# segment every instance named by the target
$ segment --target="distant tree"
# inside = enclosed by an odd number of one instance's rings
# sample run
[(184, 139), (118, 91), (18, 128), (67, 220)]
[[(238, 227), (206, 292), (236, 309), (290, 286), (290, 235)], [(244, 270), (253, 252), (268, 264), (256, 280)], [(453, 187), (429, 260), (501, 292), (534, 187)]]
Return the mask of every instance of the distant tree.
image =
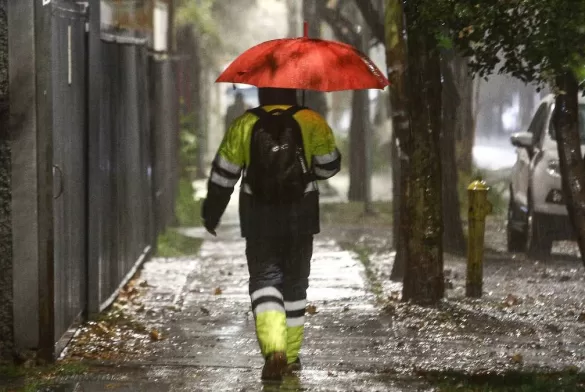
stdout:
[[(352, 111), (350, 128), (349, 155), (350, 186), (348, 193), (349, 200), (365, 202), (366, 210), (371, 197), (370, 191), (371, 173), (369, 169), (369, 160), (371, 156), (369, 152), (369, 142), (372, 130), (369, 118), (369, 96), (366, 90), (352, 91)], [(314, 1), (318, 6), (318, 12), (323, 21), (329, 25), (338, 39), (360, 49), (363, 53), (368, 53), (370, 48), (369, 27), (360, 21), (359, 11), (355, 7), (354, 1), (339, 1), (331, 5), (324, 1)]]
[[(320, 8), (315, 0), (302, 0), (302, 12), (303, 18), (308, 24), (309, 29), (308, 34), (310, 38), (322, 38), (321, 30), (322, 18), (320, 12)], [(314, 91), (305, 91), (305, 105), (306, 105), (316, 111), (324, 117), (327, 118), (328, 110), (326, 97), (324, 92)]]

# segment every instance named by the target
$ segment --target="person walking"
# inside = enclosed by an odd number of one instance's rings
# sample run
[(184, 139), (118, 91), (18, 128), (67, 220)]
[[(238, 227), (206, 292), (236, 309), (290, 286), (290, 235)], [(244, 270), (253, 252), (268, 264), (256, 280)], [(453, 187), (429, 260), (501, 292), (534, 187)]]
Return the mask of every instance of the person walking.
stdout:
[(241, 91), (237, 91), (235, 96), (234, 103), (227, 108), (226, 113), (224, 120), (225, 128), (226, 133), (227, 131), (234, 120), (248, 110), (249, 106), (245, 102), (244, 97)]
[(326, 180), (340, 171), (341, 156), (336, 146), (332, 130), (321, 116), (309, 108), (298, 106), (296, 89), (259, 88), (259, 107), (249, 110), (232, 122), (220, 146), (213, 162), (208, 183), (208, 193), (202, 207), (202, 217), (206, 230), (214, 235), (236, 184), (242, 176), (239, 204), (241, 234), (246, 239), (246, 254), (249, 273), (249, 290), (259, 346), (265, 362), (262, 372), (262, 379), (279, 379), (288, 371), (301, 370), (299, 354), (304, 336), (304, 320), (314, 237), (320, 230), (318, 180)]

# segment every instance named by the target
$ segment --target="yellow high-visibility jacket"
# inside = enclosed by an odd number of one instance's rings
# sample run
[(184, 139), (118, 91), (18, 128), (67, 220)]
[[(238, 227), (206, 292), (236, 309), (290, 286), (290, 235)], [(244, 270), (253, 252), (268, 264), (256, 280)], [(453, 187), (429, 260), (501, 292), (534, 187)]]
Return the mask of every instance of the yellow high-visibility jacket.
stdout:
[[(319, 232), (318, 188), (316, 181), (309, 183), (305, 191), (305, 197), (298, 203), (287, 206), (264, 205), (255, 200), (251, 191), (243, 180), (240, 195), (240, 220), (243, 237), (315, 234)], [(208, 185), (208, 196), (203, 205), (203, 219), (212, 227), (216, 226), (228, 203), (232, 192), (242, 173), (250, 163), (250, 146), (252, 131), (258, 117), (250, 112), (247, 112), (235, 120), (226, 133), (213, 162)], [(341, 156), (336, 146), (333, 132), (321, 115), (309, 109), (302, 109), (293, 116), (300, 126), (307, 161), (316, 179), (323, 180), (331, 177), (340, 171)], [(285, 105), (271, 105), (262, 108), (268, 112), (278, 109), (287, 110), (290, 106)]]

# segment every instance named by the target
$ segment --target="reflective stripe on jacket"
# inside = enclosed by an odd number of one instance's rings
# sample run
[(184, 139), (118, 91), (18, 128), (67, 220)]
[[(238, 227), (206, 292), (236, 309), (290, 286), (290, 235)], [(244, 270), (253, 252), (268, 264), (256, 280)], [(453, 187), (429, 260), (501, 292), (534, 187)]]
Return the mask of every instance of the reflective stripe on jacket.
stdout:
[[(324, 119), (317, 112), (308, 109), (297, 112), (294, 117), (300, 125), (307, 162), (310, 166), (314, 164), (313, 169), (318, 179), (327, 179), (336, 174), (340, 168), (340, 155), (336, 147), (333, 132)], [(249, 166), (250, 158), (250, 141), (253, 127), (258, 119), (254, 114), (247, 112), (245, 114), (237, 118), (230, 127), (220, 146), (214, 162), (217, 167), (227, 171), (228, 176), (223, 177), (221, 172), (212, 173), (216, 178), (211, 180), (220, 186), (231, 187), (230, 174), (239, 176), (244, 167)], [(266, 111), (271, 111), (277, 109), (286, 109), (290, 106), (276, 105), (263, 107)]]
[[(316, 182), (307, 185), (305, 198), (297, 205), (284, 207), (260, 205), (247, 195), (251, 195), (250, 189), (244, 183), (240, 200), (240, 214), (243, 237), (273, 235), (312, 234), (319, 232), (318, 191)], [(204, 204), (209, 219), (218, 221), (226, 207), (234, 187), (250, 162), (250, 144), (253, 127), (258, 119), (254, 114), (247, 112), (234, 121), (224, 136), (213, 163), (208, 185), (208, 197)], [(303, 138), (303, 143), (307, 162), (318, 180), (325, 180), (339, 172), (341, 164), (341, 156), (336, 146), (333, 132), (322, 116), (308, 108), (295, 113), (294, 118), (299, 124)], [(263, 107), (267, 111), (290, 108), (286, 105), (273, 105)]]

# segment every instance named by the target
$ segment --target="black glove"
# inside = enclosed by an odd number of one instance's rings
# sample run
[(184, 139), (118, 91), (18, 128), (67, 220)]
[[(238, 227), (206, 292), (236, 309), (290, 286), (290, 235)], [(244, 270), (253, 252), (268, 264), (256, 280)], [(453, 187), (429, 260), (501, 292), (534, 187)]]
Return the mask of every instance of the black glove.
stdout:
[(202, 216), (203, 224), (206, 230), (212, 235), (216, 236), (216, 229), (219, 223), (219, 219), (212, 215), (218, 215), (211, 213), (211, 206), (207, 198), (203, 201), (202, 208), (202, 213), (201, 211)]

